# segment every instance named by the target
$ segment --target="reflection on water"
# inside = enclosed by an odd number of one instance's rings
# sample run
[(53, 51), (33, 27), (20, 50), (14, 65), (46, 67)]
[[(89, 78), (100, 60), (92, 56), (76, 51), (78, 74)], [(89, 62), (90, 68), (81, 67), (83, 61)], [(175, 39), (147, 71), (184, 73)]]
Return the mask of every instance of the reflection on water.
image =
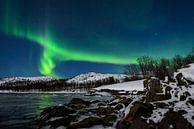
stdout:
[(47, 94), (39, 94), (37, 98), (38, 99), (37, 102), (36, 114), (40, 114), (42, 110), (46, 107), (48, 107), (54, 105), (51, 99), (53, 99)]
[(103, 97), (97, 96), (89, 97), (91, 96), (86, 96), (83, 94), (48, 94), (44, 93), (46, 94), (0, 94), (0, 129), (35, 129), (36, 127), (33, 121), (35, 117), (39, 115), (42, 110), (47, 107), (61, 104), (68, 103), (71, 99), (76, 97), (78, 98), (82, 98), (86, 100), (102, 100), (100, 99), (106, 100), (111, 98), (107, 97)]

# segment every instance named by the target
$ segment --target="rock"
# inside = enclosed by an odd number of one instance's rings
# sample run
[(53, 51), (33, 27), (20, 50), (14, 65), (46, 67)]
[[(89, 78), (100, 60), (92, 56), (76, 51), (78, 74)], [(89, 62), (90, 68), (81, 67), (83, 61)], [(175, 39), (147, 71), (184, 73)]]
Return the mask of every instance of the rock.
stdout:
[(127, 129), (151, 129), (149, 124), (147, 124), (144, 120), (139, 117), (137, 117), (134, 121), (132, 125), (131, 123), (131, 126)]
[(187, 102), (188, 103), (192, 105), (193, 107), (194, 105), (194, 99), (193, 98), (189, 98)]
[(137, 120), (135, 119), (141, 116), (146, 117), (150, 117), (152, 113), (153, 109), (153, 106), (151, 104), (139, 102), (135, 102), (133, 107), (132, 107), (130, 111), (124, 119), (120, 122), (119, 121), (118, 127), (119, 129), (123, 129), (121, 128), (125, 129), (125, 128), (126, 126), (127, 128), (126, 129), (129, 129), (128, 126), (129, 128), (134, 122), (134, 120)]
[(114, 109), (118, 111), (122, 109), (123, 108), (125, 107), (123, 105), (119, 103), (119, 104), (116, 105)]
[(192, 125), (185, 119), (184, 118), (180, 113), (172, 111), (170, 111), (166, 113), (165, 118), (164, 117), (160, 123), (159, 124), (159, 128), (157, 129), (170, 129), (168, 128), (172, 125), (174, 129), (192, 129)]
[(105, 115), (109, 115), (114, 112), (114, 109), (112, 107), (108, 106), (106, 107), (98, 107), (96, 111), (96, 114), (99, 116)]
[(145, 93), (145, 91), (137, 91), (137, 95), (144, 95)]
[(151, 78), (149, 83), (148, 86), (151, 92), (158, 93), (162, 93), (163, 91), (162, 90), (162, 86), (159, 79), (155, 78)]
[(73, 98), (69, 103), (70, 105), (75, 104), (79, 104), (88, 105), (92, 104), (88, 101), (85, 101), (79, 98)]
[(149, 80), (148, 88), (146, 90), (146, 102), (151, 102), (163, 100), (165, 99), (165, 95), (163, 94), (159, 94), (157, 93), (162, 93), (162, 85), (160, 84), (160, 80), (155, 78), (153, 78)]
[(104, 125), (107, 126), (113, 126), (113, 123), (116, 121), (117, 117), (116, 115), (108, 115), (102, 118), (103, 122), (104, 120)]
[(82, 100), (83, 99), (77, 98), (73, 98), (69, 103), (68, 105), (72, 108), (76, 110), (82, 109), (85, 108), (91, 104), (91, 102)]
[(186, 86), (187, 84), (186, 80), (183, 79), (183, 74), (182, 73), (178, 73), (176, 76), (177, 84), (178, 82), (177, 86)]
[[(161, 85), (160, 80), (155, 78), (151, 78), (149, 83), (148, 86), (147, 90), (146, 91), (146, 99), (145, 97), (146, 102), (150, 102), (159, 101), (171, 99), (171, 95), (170, 92), (172, 88), (169, 86), (164, 86), (166, 85), (162, 86), (162, 83)], [(165, 88), (165, 92), (163, 94), (163, 88)]]
[(147, 90), (148, 88), (148, 79), (145, 79), (143, 82), (144, 89)]
[(164, 108), (170, 106), (168, 104), (160, 102), (157, 102), (153, 104), (158, 108)]
[(180, 101), (185, 101), (189, 95), (190, 96), (192, 95), (190, 93), (186, 91), (186, 92), (183, 93), (180, 97)]
[[(41, 127), (47, 125), (49, 120), (53, 118), (60, 117), (61, 117), (61, 120), (66, 119), (66, 122), (69, 123), (67, 122), (72, 120), (70, 114), (75, 113), (76, 113), (76, 111), (69, 109), (65, 106), (56, 106), (54, 107), (50, 107), (45, 109), (36, 120), (37, 124)], [(66, 124), (66, 123), (62, 123), (65, 124)]]
[(59, 119), (54, 120), (50, 121), (47, 122), (46, 125), (50, 125), (52, 129), (53, 128), (56, 128), (60, 126), (65, 126), (69, 125), (71, 121), (75, 120), (76, 116), (70, 115), (69, 116), (65, 116)]
[(138, 117), (134, 119), (133, 123), (132, 123), (128, 125), (123, 124), (120, 120), (120, 122), (118, 122), (117, 127), (117, 129), (152, 129), (149, 124), (146, 123), (145, 120), (144, 120), (140, 117), (138, 115)]
[(125, 97), (121, 97), (118, 99), (120, 99), (119, 103), (123, 103), (126, 107), (127, 106), (132, 102), (132, 99)]
[(179, 110), (178, 113), (182, 114), (186, 114), (188, 112), (184, 110)]
[(101, 102), (96, 105), (98, 106), (106, 106), (106, 103), (102, 102)]
[(104, 123), (102, 119), (94, 117), (91, 117), (87, 118), (77, 123), (75, 123), (71, 125), (67, 126), (67, 129), (72, 129), (83, 128), (87, 128), (91, 127), (95, 125), (103, 125)]
[(171, 99), (172, 97), (170, 91), (173, 89), (169, 86), (166, 86), (165, 89), (165, 99)]

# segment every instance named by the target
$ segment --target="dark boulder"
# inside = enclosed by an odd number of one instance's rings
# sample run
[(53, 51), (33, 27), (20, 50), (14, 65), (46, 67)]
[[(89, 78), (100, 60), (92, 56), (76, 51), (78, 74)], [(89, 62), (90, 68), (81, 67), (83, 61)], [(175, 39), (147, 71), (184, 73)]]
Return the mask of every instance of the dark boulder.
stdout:
[(171, 128), (176, 129), (192, 129), (192, 125), (181, 115), (181, 113), (176, 112), (172, 111), (168, 111), (170, 112), (166, 113), (165, 118), (164, 117), (160, 123), (159, 124), (159, 128), (157, 129), (167, 129)]
[(116, 121), (117, 117), (116, 115), (107, 115), (101, 119), (104, 121), (104, 125), (107, 126), (113, 126), (113, 123)]
[(161, 82), (160, 84), (160, 80), (156, 78), (153, 78), (149, 80), (148, 88), (146, 90), (146, 102), (151, 102), (164, 100), (166, 99), (165, 94), (160, 94), (163, 92), (163, 88)]
[(188, 97), (192, 95), (190, 93), (186, 91), (186, 92), (183, 93), (180, 97), (180, 101), (185, 101), (187, 98)]
[(73, 98), (69, 103), (70, 105), (77, 104), (90, 105), (91, 103), (91, 102), (83, 100), (79, 98)]
[(186, 80), (184, 78), (182, 73), (178, 73), (176, 76), (177, 84), (178, 82), (177, 86), (186, 86), (187, 84)]
[(81, 100), (83, 99), (78, 98), (74, 98), (69, 102), (68, 106), (76, 110), (81, 109), (88, 107), (91, 103), (92, 102)]
[(121, 128), (126, 129), (124, 128), (129, 129), (130, 125), (131, 127), (132, 125), (136, 119), (137, 118), (142, 116), (145, 117), (150, 117), (152, 113), (153, 109), (153, 106), (151, 104), (139, 102), (135, 102), (133, 107), (132, 107), (130, 111), (125, 118), (118, 123), (118, 129), (123, 129)]
[(98, 107), (96, 110), (96, 114), (99, 116), (105, 115), (109, 115), (114, 112), (114, 108), (113, 108), (109, 106), (105, 107)]
[(125, 105), (126, 106), (128, 106), (132, 101), (132, 99), (131, 98), (123, 97), (118, 98), (120, 99), (119, 103), (121, 103)]
[(189, 98), (187, 102), (188, 103), (192, 105), (193, 107), (194, 105), (194, 99), (193, 98)]
[(138, 117), (134, 120), (133, 124), (127, 129), (153, 129), (150, 127), (152, 126), (148, 124), (144, 121), (146, 120), (141, 119), (143, 118)]
[(81, 121), (68, 126), (67, 125), (67, 129), (74, 129), (83, 128), (87, 128), (91, 127), (95, 125), (103, 125), (104, 123), (102, 119), (94, 117), (88, 117), (90, 118), (85, 118), (85, 119)]
[[(69, 123), (72, 119), (73, 117), (69, 114), (75, 113), (77, 112), (73, 110), (68, 108), (65, 106), (56, 106), (54, 107), (50, 107), (45, 109), (36, 120), (36, 121), (40, 128), (41, 127), (47, 125), (49, 121), (51, 122), (49, 123), (53, 123), (60, 122), (60, 121), (65, 119), (67, 123), (62, 123), (63, 125)], [(57, 118), (55, 117), (60, 117), (62, 118), (54, 122), (49, 120), (53, 119), (51, 118)]]
[(114, 109), (117, 111), (122, 110), (120, 109), (124, 108), (123, 104), (120, 104), (120, 103), (116, 105)]

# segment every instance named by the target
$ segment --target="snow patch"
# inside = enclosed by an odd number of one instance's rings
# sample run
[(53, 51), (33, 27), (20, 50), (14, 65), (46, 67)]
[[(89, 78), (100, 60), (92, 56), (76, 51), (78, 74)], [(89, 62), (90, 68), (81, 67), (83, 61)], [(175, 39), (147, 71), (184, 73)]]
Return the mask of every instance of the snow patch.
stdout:
[(139, 80), (137, 81), (132, 81), (121, 83), (109, 85), (106, 85), (95, 88), (93, 89), (99, 90), (104, 89), (117, 90), (121, 91), (119, 90), (130, 91), (136, 90), (139, 91), (143, 91), (144, 90), (143, 83), (144, 80)]
[(189, 80), (194, 82), (194, 63), (188, 65), (191, 66), (187, 68), (183, 68), (178, 71), (181, 72), (185, 78)]

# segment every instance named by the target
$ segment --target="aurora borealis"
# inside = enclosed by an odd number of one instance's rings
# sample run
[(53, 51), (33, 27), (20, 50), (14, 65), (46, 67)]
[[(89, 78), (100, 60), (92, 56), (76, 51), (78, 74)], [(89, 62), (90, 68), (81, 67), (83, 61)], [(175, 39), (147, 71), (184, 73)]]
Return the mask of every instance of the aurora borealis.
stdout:
[[(173, 0), (112, 0), (82, 0), (27, 0), (0, 0), (0, 35), (1, 49), (0, 57), (2, 57), (4, 63), (0, 66), (1, 76), (5, 76), (10, 75), (2, 70), (9, 69), (7, 65), (5, 65), (8, 60), (5, 55), (1, 55), (5, 50), (7, 42), (16, 42), (17, 45), (9, 46), (9, 48), (15, 51), (16, 56), (30, 55), (30, 57), (33, 69), (37, 68), (39, 72), (37, 74), (52, 76), (68, 76), (78, 74), (78, 71), (84, 72), (91, 71), (86, 68), (92, 66), (92, 70), (98, 72), (110, 72), (117, 73), (123, 64), (136, 63), (136, 58), (144, 55), (148, 55), (157, 58), (165, 57), (169, 58), (177, 54), (186, 55), (194, 45), (194, 0), (177, 0), (176, 2)], [(31, 52), (20, 54), (22, 53), (21, 48), (24, 47), (23, 43), (30, 44), (36, 44), (37, 46), (31, 45)], [(30, 67), (24, 66), (26, 70), (33, 71)], [(13, 66), (13, 71), (19, 68)], [(15, 72), (14, 76), (21, 73)], [(80, 63), (84, 64), (85, 69), (80, 64)], [(14, 62), (19, 64), (24, 61), (24, 60), (20, 62)], [(30, 71), (28, 75), (24, 74), (31, 77)], [(37, 56), (38, 60), (36, 60), (34, 56)], [(38, 46), (42, 49), (36, 49)], [(70, 70), (68, 69), (75, 69), (75, 71)], [(74, 66), (70, 66), (73, 62)], [(106, 70), (109, 66), (110, 70)], [(3, 40), (7, 38), (10, 40)], [(79, 69), (84, 69), (83, 71)]]

